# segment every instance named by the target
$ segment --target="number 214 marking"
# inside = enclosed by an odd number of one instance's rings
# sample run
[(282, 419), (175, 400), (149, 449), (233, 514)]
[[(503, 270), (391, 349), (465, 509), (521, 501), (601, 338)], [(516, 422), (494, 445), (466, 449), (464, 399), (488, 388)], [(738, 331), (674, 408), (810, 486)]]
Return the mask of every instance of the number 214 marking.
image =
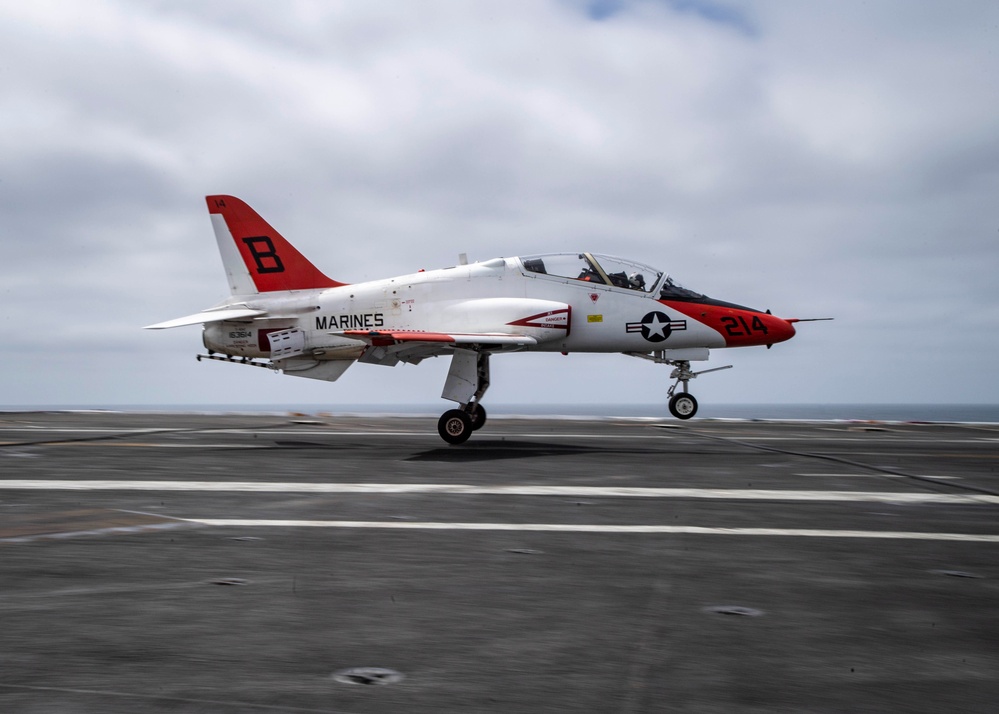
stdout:
[(759, 316), (754, 316), (751, 322), (748, 322), (745, 317), (726, 316), (721, 318), (721, 323), (725, 326), (725, 330), (728, 335), (733, 337), (748, 336), (755, 332), (761, 332), (765, 335), (768, 334), (768, 329)]

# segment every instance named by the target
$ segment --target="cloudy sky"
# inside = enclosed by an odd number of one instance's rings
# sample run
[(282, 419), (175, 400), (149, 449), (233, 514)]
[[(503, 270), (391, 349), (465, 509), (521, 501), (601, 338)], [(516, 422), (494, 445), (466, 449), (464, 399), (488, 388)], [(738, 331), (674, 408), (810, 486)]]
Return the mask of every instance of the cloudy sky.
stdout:
[[(999, 403), (999, 289), (999, 3), (984, 2), (726, 2), (722, 0), (542, 0), (387, 2), (0, 1), (0, 283), (4, 336), (1, 405), (248, 404), (426, 404), (437, 409), (447, 360), (393, 368), (357, 365), (332, 384), (193, 359), (201, 347), (198, 327), (151, 332), (140, 327), (207, 308), (228, 294), (203, 197), (222, 192), (244, 198), (329, 275), (347, 283), (456, 264), (459, 252), (473, 260), (537, 252), (585, 250), (621, 255), (661, 267), (700, 292), (793, 317), (836, 317), (836, 321), (801, 325), (796, 339), (774, 347), (714, 352), (709, 366), (736, 365), (691, 385), (701, 402)], [(493, 360), (492, 403), (663, 403), (669, 369), (621, 356), (513, 355)]]

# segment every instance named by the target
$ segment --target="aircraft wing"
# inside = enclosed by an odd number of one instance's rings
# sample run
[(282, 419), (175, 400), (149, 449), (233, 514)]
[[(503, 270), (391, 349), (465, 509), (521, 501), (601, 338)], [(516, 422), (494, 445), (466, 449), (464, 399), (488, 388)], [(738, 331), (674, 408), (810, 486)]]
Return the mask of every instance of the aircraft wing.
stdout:
[(230, 308), (224, 309), (206, 310), (198, 313), (151, 325), (146, 326), (142, 329), (164, 329), (199, 324), (205, 324), (230, 320), (248, 319), (266, 314), (266, 310), (261, 310), (249, 308)]
[[(463, 346), (476, 347), (488, 350), (515, 350), (555, 339), (564, 339), (570, 328), (571, 307), (565, 303), (538, 299), (498, 297), (451, 300), (435, 305), (435, 318), (439, 324), (458, 326), (462, 331), (430, 331), (407, 329), (348, 329), (332, 334), (366, 342), (369, 346), (362, 357), (362, 361), (384, 364), (394, 364), (399, 361), (415, 363), (427, 357), (451, 353), (456, 348)], [(508, 331), (494, 331), (496, 326)]]
[(360, 340), (377, 347), (385, 347), (409, 343), (456, 344), (505, 345), (518, 346), (536, 345), (538, 340), (530, 336), (504, 333), (442, 333), (418, 331), (364, 330), (347, 330), (336, 334)]
[(346, 330), (334, 334), (365, 341), (369, 346), (359, 360), (363, 362), (391, 366), (401, 361), (412, 364), (417, 364), (426, 358), (446, 354), (454, 347), (460, 345), (486, 345), (499, 348), (506, 347), (518, 347), (536, 344), (536, 339), (527, 335), (499, 333), (442, 333), (417, 331), (367, 330)]

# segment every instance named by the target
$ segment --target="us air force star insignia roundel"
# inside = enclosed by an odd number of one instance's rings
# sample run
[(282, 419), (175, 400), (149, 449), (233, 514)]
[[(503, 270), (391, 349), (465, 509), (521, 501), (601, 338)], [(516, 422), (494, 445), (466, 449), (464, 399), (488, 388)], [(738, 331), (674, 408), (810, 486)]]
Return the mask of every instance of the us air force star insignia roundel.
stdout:
[(654, 343), (665, 341), (674, 330), (686, 330), (686, 320), (673, 320), (663, 312), (655, 311), (645, 315), (640, 322), (626, 323), (626, 329), (627, 333), (641, 332), (644, 339)]

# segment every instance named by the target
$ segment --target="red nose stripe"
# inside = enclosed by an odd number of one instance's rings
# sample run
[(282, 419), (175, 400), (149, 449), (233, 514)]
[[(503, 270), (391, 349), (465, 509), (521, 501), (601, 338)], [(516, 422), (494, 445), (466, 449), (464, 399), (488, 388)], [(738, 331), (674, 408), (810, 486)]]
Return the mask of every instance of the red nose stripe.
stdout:
[(795, 332), (793, 325), (786, 320), (773, 315), (752, 310), (724, 306), (667, 300), (660, 302), (672, 309), (682, 313), (715, 330), (722, 335), (728, 347), (763, 345), (773, 344), (787, 340), (794, 336)]

